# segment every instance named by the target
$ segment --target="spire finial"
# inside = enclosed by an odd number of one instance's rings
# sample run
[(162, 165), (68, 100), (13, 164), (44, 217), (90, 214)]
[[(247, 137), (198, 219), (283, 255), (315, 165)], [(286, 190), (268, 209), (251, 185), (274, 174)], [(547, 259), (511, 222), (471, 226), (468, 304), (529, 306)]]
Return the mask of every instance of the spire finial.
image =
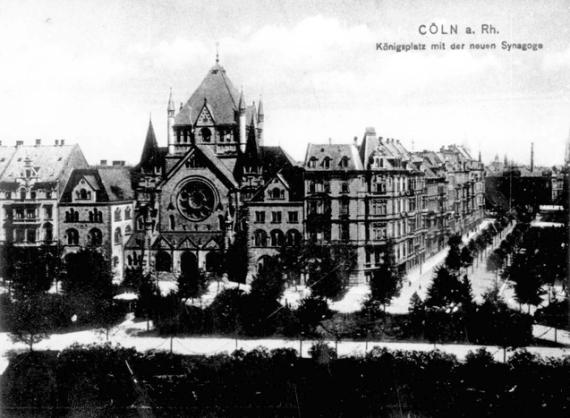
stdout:
[(217, 66), (219, 63), (219, 42), (216, 42), (216, 58), (215, 60)]

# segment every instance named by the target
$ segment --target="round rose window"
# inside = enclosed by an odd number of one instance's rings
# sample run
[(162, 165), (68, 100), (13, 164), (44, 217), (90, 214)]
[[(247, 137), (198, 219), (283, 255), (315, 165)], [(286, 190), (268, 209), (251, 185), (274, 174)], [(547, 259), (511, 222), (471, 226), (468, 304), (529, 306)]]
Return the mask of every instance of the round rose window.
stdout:
[(182, 215), (192, 221), (201, 221), (208, 217), (214, 211), (215, 203), (215, 191), (207, 184), (198, 180), (193, 180), (186, 183), (179, 192), (177, 198), (177, 202), (178, 208)]

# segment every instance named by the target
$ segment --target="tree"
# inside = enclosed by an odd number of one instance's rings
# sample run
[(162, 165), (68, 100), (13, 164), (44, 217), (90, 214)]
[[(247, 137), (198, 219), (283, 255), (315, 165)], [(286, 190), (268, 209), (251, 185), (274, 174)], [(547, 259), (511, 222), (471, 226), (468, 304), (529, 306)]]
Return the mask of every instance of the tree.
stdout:
[(433, 281), (428, 289), (425, 304), (429, 307), (443, 307), (452, 304), (460, 303), (462, 299), (463, 289), (461, 283), (458, 279), (457, 276), (452, 273), (444, 266), (440, 266), (436, 271)]
[(460, 251), (458, 246), (454, 245), (450, 247), (448, 254), (445, 260), (445, 265), (451, 270), (452, 270), (456, 271), (460, 269), (461, 265), (461, 256)]
[(387, 303), (388, 305), (394, 296), (398, 295), (402, 285), (401, 276), (396, 265), (394, 253), (393, 244), (389, 241), (384, 250), (384, 261), (379, 268), (374, 270), (370, 279), (371, 299), (382, 304), (385, 312)]
[(187, 272), (181, 273), (178, 277), (178, 294), (179, 298), (186, 300), (190, 298), (194, 299), (199, 297), (206, 291), (207, 287), (207, 280), (204, 272), (200, 270), (193, 275)]
[(467, 268), (471, 265), (473, 261), (473, 257), (470, 250), (468, 246), (464, 246), (461, 251), (460, 258), (462, 267)]
[(352, 247), (340, 245), (326, 246), (309, 243), (303, 250), (303, 261), (308, 277), (307, 283), (311, 288), (314, 295), (335, 300), (342, 298), (348, 288), (350, 271), (354, 268), (356, 256)]
[(219, 293), (208, 308), (212, 316), (213, 326), (215, 332), (230, 333), (234, 333), (238, 331), (237, 327), (239, 324), (244, 298), (244, 292), (239, 289), (235, 288), (233, 289), (226, 289)]
[(274, 257), (267, 258), (262, 269), (255, 277), (251, 284), (251, 293), (270, 300), (277, 301), (281, 298), (285, 285), (285, 281), (282, 266), (278, 259)]
[(487, 270), (491, 272), (495, 272), (499, 270), (503, 267), (503, 261), (502, 252), (501, 252), (497, 249), (496, 248), (489, 256), (487, 260)]
[(246, 231), (240, 231), (236, 233), (234, 241), (229, 246), (226, 252), (224, 260), (224, 271), (227, 272), (229, 280), (240, 283), (245, 283), (249, 266), (249, 257), (247, 237)]
[(311, 336), (315, 334), (316, 329), (320, 322), (331, 317), (332, 313), (329, 308), (327, 302), (323, 298), (312, 296), (303, 299), (297, 308), (296, 313), (300, 323), (302, 331)]
[(465, 310), (472, 310), (475, 306), (474, 298), (472, 290), (472, 286), (467, 274), (465, 274), (462, 281), (461, 286), (460, 302)]
[(109, 320), (109, 310), (114, 308), (113, 299), (114, 293), (113, 276), (110, 264), (102, 253), (94, 249), (82, 249), (76, 253), (71, 253), (66, 256), (65, 273), (62, 278), (62, 287), (64, 294), (73, 304), (75, 313), (81, 322), (91, 323), (95, 322), (104, 323)]
[(38, 248), (34, 247), (15, 247), (11, 245), (6, 248), (6, 257), (9, 262), (7, 268), (5, 269), (6, 277), (12, 284), (16, 297), (30, 296), (47, 291), (50, 287), (54, 279), (58, 278), (60, 260), (58, 247), (42, 246)]
[(13, 303), (12, 307), (11, 328), (12, 328), (11, 335), (13, 340), (23, 342), (28, 345), (30, 351), (32, 351), (34, 345), (48, 336), (48, 331), (50, 327), (50, 312), (44, 298), (39, 294), (34, 296), (24, 296), (18, 299)]

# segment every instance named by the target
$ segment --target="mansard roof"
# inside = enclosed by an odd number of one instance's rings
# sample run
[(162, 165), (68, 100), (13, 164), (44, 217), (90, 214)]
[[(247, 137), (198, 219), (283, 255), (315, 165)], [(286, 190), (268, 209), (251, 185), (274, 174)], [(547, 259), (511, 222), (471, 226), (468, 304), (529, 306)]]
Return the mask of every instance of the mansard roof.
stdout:
[(134, 199), (134, 193), (131, 185), (130, 168), (123, 166), (101, 166), (99, 167), (77, 169), (73, 170), (62, 195), (61, 202), (66, 203), (72, 202), (72, 191), (82, 178), (85, 178), (91, 187), (96, 191), (96, 202), (120, 202)]
[[(361, 160), (356, 146), (352, 144), (308, 144), (305, 162), (305, 169), (309, 171), (314, 170), (362, 170), (363, 168)], [(316, 160), (316, 167), (313, 168), (309, 166), (309, 160)], [(328, 158), (329, 160), (329, 165), (327, 169), (323, 165), (324, 160)], [(346, 158), (346, 166), (342, 165), (341, 161)]]
[(220, 65), (216, 63), (208, 72), (206, 76), (201, 83), (175, 117), (174, 125), (193, 125), (206, 102), (212, 111), (215, 120), (217, 124), (236, 124), (236, 119), (235, 115), (238, 110), (238, 102), (240, 95), (228, 77), (224, 68)]

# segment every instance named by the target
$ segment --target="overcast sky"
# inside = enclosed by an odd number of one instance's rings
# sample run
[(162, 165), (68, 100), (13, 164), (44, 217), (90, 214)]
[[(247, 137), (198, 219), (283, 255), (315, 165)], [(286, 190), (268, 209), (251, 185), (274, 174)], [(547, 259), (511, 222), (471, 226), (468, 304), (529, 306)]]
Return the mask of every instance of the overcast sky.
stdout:
[[(186, 101), (214, 62), (217, 41), (220, 45), (220, 60), (235, 85), (243, 86), (248, 102), (264, 97), (266, 144), (279, 144), (301, 161), (308, 142), (351, 142), (354, 136), (361, 138), (366, 126), (374, 126), (379, 136), (399, 138), (409, 149), (435, 149), (452, 142), (469, 145), (474, 155), (481, 149), (484, 161), (506, 153), (515, 160), (528, 162), (531, 141), (535, 142), (536, 163), (543, 165), (561, 164), (570, 124), (570, 1), (391, 1), (261, 1), (241, 2), (155, 1), (16, 1), (2, 0), (0, 4), (0, 136), (5, 146), (21, 139), (31, 143), (36, 137), (52, 143), (56, 137), (79, 143), (91, 164), (103, 158), (138, 162), (150, 113), (160, 145), (166, 145), (166, 104), (170, 86), (176, 102)], [(474, 51), (434, 51), (399, 53), (375, 51), (378, 42), (430, 42), (459, 42), (541, 42), (545, 48), (538, 52)], [(419, 24), (458, 24), (460, 35), (419, 36)], [(499, 35), (463, 35), (463, 27), (470, 26), (478, 32), (482, 23), (494, 24)]]

